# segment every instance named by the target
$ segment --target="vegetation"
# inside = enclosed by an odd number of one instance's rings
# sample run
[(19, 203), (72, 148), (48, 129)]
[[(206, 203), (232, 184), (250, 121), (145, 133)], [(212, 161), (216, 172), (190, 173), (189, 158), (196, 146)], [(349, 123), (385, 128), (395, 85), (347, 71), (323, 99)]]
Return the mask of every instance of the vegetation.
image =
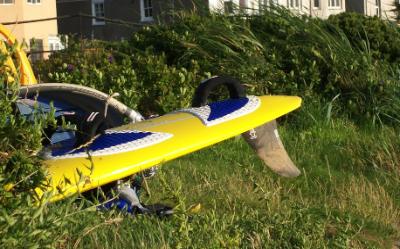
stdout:
[[(328, 102), (338, 95), (337, 100), (342, 108), (342, 113), (356, 119), (376, 123), (398, 123), (400, 119), (398, 110), (400, 106), (398, 97), (399, 93), (397, 58), (396, 53), (392, 53), (398, 43), (399, 36), (397, 30), (389, 24), (377, 19), (360, 16), (346, 15), (327, 21), (295, 16), (283, 9), (277, 9), (252, 18), (230, 17), (217, 15), (203, 16), (185, 13), (178, 13), (173, 24), (147, 27), (133, 35), (132, 39), (126, 42), (110, 43), (89, 42), (72, 44), (68, 50), (55, 55), (43, 65), (36, 66), (41, 79), (47, 82), (71, 82), (93, 86), (107, 92), (117, 91), (124, 84), (120, 99), (145, 113), (162, 113), (189, 105), (193, 91), (200, 80), (208, 76), (226, 74), (238, 78), (246, 83), (251, 93), (296, 94), (305, 97), (319, 96)], [(374, 42), (389, 41), (393, 49), (386, 51), (383, 46), (370, 46), (367, 39), (354, 44), (369, 24), (371, 27), (379, 26), (370, 32)], [(347, 31), (349, 27), (341, 23), (351, 23), (354, 19), (360, 22), (358, 35), (355, 30)], [(377, 30), (389, 30), (389, 33), (377, 33)], [(82, 47), (86, 47), (86, 56), (82, 56)], [(389, 53), (393, 58), (387, 58)]]
[(52, 120), (51, 116), (43, 116), (37, 113), (33, 120), (29, 121), (15, 114), (15, 105), (18, 94), (18, 86), (12, 84), (8, 85), (4, 83), (8, 80), (7, 74), (3, 71), (5, 62), (5, 54), (0, 54), (0, 63), (2, 71), (0, 75), (0, 106), (1, 110), (0, 117), (0, 136), (1, 140), (0, 147), (0, 243), (3, 248), (13, 248), (17, 247), (36, 248), (44, 248), (48, 247), (54, 243), (54, 239), (59, 236), (52, 232), (52, 228), (60, 226), (64, 222), (59, 212), (49, 212), (46, 206), (45, 197), (42, 203), (35, 201), (35, 194), (33, 190), (42, 186), (45, 174), (44, 170), (40, 167), (41, 163), (40, 159), (36, 155), (41, 147), (42, 129), (51, 124)]
[(400, 40), (400, 33), (399, 35), (397, 24), (384, 22), (377, 16), (366, 18), (359, 14), (348, 12), (346, 12), (339, 15), (334, 15), (329, 18), (328, 22), (340, 28), (344, 32), (351, 42), (353, 46), (362, 49), (366, 46), (370, 49), (373, 56), (377, 59), (383, 59), (392, 62), (398, 62), (400, 55), (400, 45), (398, 44)]
[[(4, 110), (0, 116), (1, 149), (0, 190), (0, 241), (6, 247), (117, 248), (339, 248), (390, 248), (400, 240), (400, 142), (399, 138), (400, 106), (400, 85), (396, 49), (399, 30), (387, 23), (373, 18), (345, 14), (326, 21), (295, 16), (283, 9), (275, 9), (253, 17), (222, 16), (218, 15), (201, 16), (191, 13), (178, 13), (173, 24), (147, 27), (134, 34), (129, 41), (112, 43), (96, 41), (70, 41), (68, 49), (55, 54), (48, 60), (34, 66), (41, 80), (47, 82), (65, 82), (87, 85), (109, 93), (120, 92), (120, 100), (145, 114), (163, 113), (190, 105), (194, 90), (201, 80), (212, 75), (227, 74), (242, 80), (252, 94), (291, 94), (303, 96), (304, 104), (301, 109), (282, 119), (280, 131), (289, 154), (302, 171), (302, 175), (295, 179), (283, 179), (270, 172), (243, 141), (236, 138), (163, 165), (156, 177), (149, 180), (149, 193), (141, 194), (146, 203), (163, 202), (175, 206), (176, 214), (167, 219), (142, 216), (132, 217), (122, 213), (97, 211), (87, 200), (69, 199), (49, 205), (35, 205), (32, 200), (32, 189), (40, 185), (43, 174), (40, 169), (40, 159), (33, 153), (40, 149), (41, 130), (52, 122), (50, 117), (37, 116), (32, 124), (15, 115), (11, 106), (15, 103), (17, 89), (2, 84), (0, 104)], [(202, 208), (198, 214), (198, 203)]]

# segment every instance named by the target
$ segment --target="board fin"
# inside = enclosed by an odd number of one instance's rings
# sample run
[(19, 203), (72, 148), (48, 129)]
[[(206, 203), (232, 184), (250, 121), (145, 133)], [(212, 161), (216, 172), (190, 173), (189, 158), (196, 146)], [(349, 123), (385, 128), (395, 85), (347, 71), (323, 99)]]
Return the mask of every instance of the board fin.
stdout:
[(260, 159), (262, 159), (265, 164), (275, 172), (280, 175), (286, 177), (297, 177), (301, 172), (294, 164), (288, 155), (279, 136), (277, 129), (277, 125), (276, 120), (271, 121), (244, 133), (242, 135), (246, 142), (253, 148)]

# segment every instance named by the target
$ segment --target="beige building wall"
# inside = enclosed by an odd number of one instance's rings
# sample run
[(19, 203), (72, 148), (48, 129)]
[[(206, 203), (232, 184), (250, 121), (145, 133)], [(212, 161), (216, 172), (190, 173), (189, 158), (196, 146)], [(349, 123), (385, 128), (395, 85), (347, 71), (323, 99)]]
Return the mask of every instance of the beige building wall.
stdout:
[[(218, 12), (223, 12), (225, 2), (232, 2), (234, 5), (249, 8), (248, 13), (251, 14), (255, 14), (258, 12), (257, 9), (262, 8), (267, 8), (272, 5), (279, 5), (287, 8), (296, 13), (301, 14), (317, 17), (325, 19), (332, 15), (341, 13), (346, 11), (345, 0), (281, 0), (208, 0), (210, 10)], [(328, 1), (334, 2), (336, 6), (329, 6)], [(315, 7), (315, 2), (319, 2), (318, 6)], [(362, 0), (353, 0), (356, 1), (364, 1)]]
[(218, 12), (223, 12), (224, 8), (225, 2), (231, 2), (236, 6), (240, 6), (240, 7), (245, 9), (248, 14), (258, 13), (258, 9), (260, 8), (260, 1), (256, 0), (208, 0), (208, 6), (211, 11)]
[(396, 17), (396, 13), (394, 12), (395, 6), (394, 7), (395, 1), (396, 0), (380, 0), (381, 4), (381, 16), (383, 19), (388, 18), (386, 19), (392, 20), (394, 21)]
[[(14, 0), (14, 4), (0, 4), (0, 23), (16, 21), (20, 21), (23, 20), (23, 1), (19, 0), (15, 1)], [(24, 25), (7, 25), (6, 27), (16, 36), (18, 40), (22, 41), (22, 39), (24, 36)]]
[[(56, 0), (40, 0), (40, 3), (34, 4), (28, 3), (28, 0), (14, 0), (14, 4), (0, 4), (0, 23), (9, 22), (13, 22), (30, 20), (48, 18), (52, 18), (57, 16), (56, 5)], [(30, 23), (9, 25), (5, 25), (16, 37), (19, 42), (25, 41), (29, 51), (29, 47), (31, 39), (37, 39), (42, 40), (43, 44), (42, 49), (46, 51), (51, 50), (50, 48), (49, 41), (54, 43), (57, 39), (58, 30), (57, 29), (57, 20), (47, 21)], [(47, 57), (49, 55), (46, 54), (43, 56)]]
[(340, 0), (336, 1), (337, 5), (335, 6), (329, 6), (328, 1), (332, 1), (330, 0), (319, 0), (319, 7), (315, 7), (314, 4), (315, 6), (314, 0), (306, 0), (307, 7), (309, 11), (310, 16), (313, 16), (325, 19), (332, 15), (338, 14), (346, 11), (345, 5), (345, 1), (344, 0)]
[(391, 18), (393, 17), (393, 13), (392, 11), (394, 8), (394, 0), (363, 0), (364, 2), (364, 14), (370, 16), (380, 16), (384, 18), (386, 17)]
[(351, 0), (346, 0), (347, 6), (349, 11), (353, 11), (356, 12), (361, 13), (368, 16), (378, 16), (382, 18), (383, 19), (387, 19), (393, 21), (395, 21), (396, 17), (396, 12), (394, 11), (395, 7), (395, 0), (360, 0), (356, 2), (357, 1)]

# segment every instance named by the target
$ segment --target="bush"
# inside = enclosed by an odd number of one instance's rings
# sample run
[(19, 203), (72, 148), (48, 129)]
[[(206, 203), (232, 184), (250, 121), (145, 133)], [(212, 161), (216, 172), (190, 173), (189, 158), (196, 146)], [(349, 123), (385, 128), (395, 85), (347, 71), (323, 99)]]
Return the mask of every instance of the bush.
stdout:
[(165, 54), (154, 54), (148, 50), (140, 51), (125, 51), (124, 47), (130, 44), (116, 44), (99, 42), (79, 41), (71, 41), (68, 49), (53, 55), (49, 61), (43, 61), (36, 64), (35, 68), (39, 78), (47, 82), (60, 82), (80, 84), (91, 87), (110, 94), (117, 92), (120, 94), (119, 100), (132, 108), (137, 109), (146, 115), (168, 112), (184, 106), (189, 106), (197, 82), (206, 76), (199, 71), (198, 63), (193, 60), (191, 66), (187, 68), (172, 66), (168, 66)]
[[(258, 16), (245, 17), (227, 16), (214, 14), (201, 16), (191, 13), (180, 12), (175, 15), (173, 23), (146, 27), (133, 35), (129, 41), (112, 43), (93, 41), (79, 41), (73, 44), (65, 51), (55, 54), (47, 61), (36, 67), (38, 73), (44, 81), (61, 81), (88, 85), (107, 92), (120, 92), (122, 96), (120, 100), (146, 114), (163, 113), (175, 109), (189, 106), (193, 91), (202, 79), (214, 75), (231, 75), (245, 83), (251, 94), (280, 94), (299, 95), (306, 98), (318, 97), (330, 101), (337, 96), (343, 113), (363, 123), (398, 123), (400, 119), (398, 92), (399, 94), (398, 70), (396, 64), (391, 62), (396, 57), (380, 60), (381, 55), (385, 57), (395, 54), (399, 35), (397, 30), (387, 23), (373, 19), (365, 19), (365, 24), (356, 26), (351, 32), (337, 24), (335, 20), (347, 20), (347, 13), (327, 21), (294, 15), (285, 9), (276, 8), (264, 12)], [(356, 42), (365, 29), (370, 30), (373, 41), (381, 41), (375, 50)], [(379, 28), (389, 33), (382, 36), (378, 32)]]
[(356, 13), (349, 12), (345, 12), (338, 15), (329, 16), (328, 23), (329, 23), (341, 29), (347, 36), (355, 48), (364, 49), (366, 48), (371, 50), (371, 52), (376, 59), (383, 59), (393, 63), (398, 63), (400, 59), (400, 34), (399, 29), (396, 24), (383, 20), (376, 16), (371, 17)]
[[(38, 200), (34, 190), (42, 187), (46, 183), (45, 178), (45, 171), (41, 166), (42, 162), (36, 155), (41, 148), (42, 132), (43, 128), (53, 123), (51, 116), (36, 115), (30, 122), (21, 116), (16, 115), (15, 104), (18, 94), (18, 79), (14, 79), (14, 84), (7, 84), (8, 79), (6, 74), (0, 74), (0, 106), (1, 110), (0, 117), (0, 135), (1, 139), (0, 148), (0, 243), (3, 248), (46, 248), (55, 246), (55, 239), (60, 233), (55, 234), (55, 231), (62, 226), (62, 221), (55, 211), (50, 213), (46, 207), (47, 202), (46, 198)], [(0, 71), (4, 72), (6, 70), (5, 61), (5, 55), (0, 52)]]

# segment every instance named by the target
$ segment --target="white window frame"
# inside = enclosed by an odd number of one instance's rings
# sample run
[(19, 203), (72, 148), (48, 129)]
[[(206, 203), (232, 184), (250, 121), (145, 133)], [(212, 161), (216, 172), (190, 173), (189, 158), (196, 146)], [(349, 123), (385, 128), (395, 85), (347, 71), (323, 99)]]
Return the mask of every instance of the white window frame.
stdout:
[(301, 9), (302, 3), (302, 1), (300, 0), (287, 0), (287, 5), (289, 9)]
[(29, 40), (29, 48), (30, 52), (42, 52), (40, 53), (31, 53), (30, 56), (29, 56), (32, 61), (37, 61), (43, 59), (44, 51), (44, 43), (43, 39), (39, 39), (33, 38)]
[(41, 4), (41, 0), (27, 0), (27, 3), (33, 5), (37, 5)]
[[(97, 17), (96, 12), (96, 5), (101, 4), (103, 5), (103, 12), (104, 16), (98, 16), (104, 18), (105, 16), (105, 9), (104, 0), (93, 0), (91, 1), (92, 11), (92, 16)], [(95, 18), (93, 18), (92, 21), (92, 25), (105, 25), (105, 21), (103, 20), (99, 20)]]
[[(316, 9), (321, 9), (321, 0), (314, 0), (312, 1), (313, 7), (311, 8)], [(315, 5), (315, 2), (318, 1), (318, 6)]]
[(64, 49), (64, 47), (61, 42), (60, 38), (57, 36), (49, 36), (48, 39), (48, 50), (51, 51), (56, 51)]
[(0, 5), (14, 5), (15, 1), (16, 0), (11, 0), (12, 1), (10, 2), (4, 2), (6, 1), (10, 1), (10, 0), (0, 0)]
[(328, 0), (328, 9), (342, 9), (342, 0)]
[(375, 15), (379, 17), (381, 16), (380, 6), (381, 4), (380, 5), (380, 0), (375, 0)]
[[(223, 5), (224, 3), (224, 13), (228, 15), (233, 15), (235, 11), (234, 3), (233, 0), (224, 0)], [(230, 4), (230, 6), (227, 5)], [(231, 9), (228, 8), (231, 7)]]
[[(144, 22), (150, 22), (154, 21), (153, 12), (153, 1), (151, 0), (140, 0), (140, 7), (141, 21)], [(151, 8), (151, 16), (145, 16), (145, 14), (146, 10), (150, 10)], [(145, 8), (145, 1), (151, 5), (150, 7)]]

